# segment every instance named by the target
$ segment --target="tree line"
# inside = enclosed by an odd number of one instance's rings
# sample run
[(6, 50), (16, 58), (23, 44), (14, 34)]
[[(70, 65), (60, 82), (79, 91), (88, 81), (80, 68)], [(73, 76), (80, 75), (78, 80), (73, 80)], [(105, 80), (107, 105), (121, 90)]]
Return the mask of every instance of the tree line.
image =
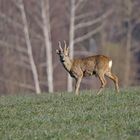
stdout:
[[(0, 94), (9, 94), (25, 92), (34, 92), (39, 95), (42, 92), (51, 92), (65, 90), (72, 91), (73, 87), (73, 82), (69, 75), (64, 70), (59, 61), (55, 51), (58, 47), (58, 42), (66, 41), (70, 48), (70, 58), (78, 57), (82, 57), (97, 54), (103, 54), (112, 57), (113, 61), (113, 71), (119, 76), (119, 82), (122, 87), (133, 86), (139, 85), (140, 77), (140, 68), (139, 64), (140, 58), (140, 46), (139, 48), (140, 40), (140, 8), (139, 10), (140, 0), (116, 0), (112, 1), (100, 0), (57, 0), (59, 1), (51, 0), (0, 0), (0, 65), (1, 63), (0, 72)], [(98, 81), (93, 78), (85, 78), (82, 82), (82, 89), (91, 89), (99, 86)]]

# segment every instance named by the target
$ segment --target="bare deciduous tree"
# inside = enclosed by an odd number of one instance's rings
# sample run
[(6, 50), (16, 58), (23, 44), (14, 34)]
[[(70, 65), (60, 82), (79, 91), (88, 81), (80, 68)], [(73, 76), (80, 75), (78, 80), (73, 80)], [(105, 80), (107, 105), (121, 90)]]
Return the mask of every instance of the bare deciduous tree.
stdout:
[(125, 8), (126, 16), (127, 31), (126, 38), (126, 46), (125, 65), (124, 81), (124, 86), (126, 86), (126, 87), (130, 85), (131, 83), (131, 79), (130, 81), (131, 76), (130, 72), (131, 66), (132, 54), (131, 50), (132, 46), (132, 36), (133, 26), (132, 22), (133, 14), (132, 14), (134, 6), (134, 2), (133, 4), (131, 0), (125, 0), (124, 3), (126, 10)]
[(46, 68), (48, 83), (48, 88), (49, 92), (53, 92), (53, 73), (52, 58), (52, 48), (51, 39), (50, 26), (50, 22), (49, 7), (49, 0), (46, 0), (46, 3), (45, 0), (41, 0), (42, 17), (43, 21), (43, 30), (45, 39), (46, 53)]
[(21, 15), (23, 23), (23, 27), (25, 38), (26, 43), (27, 47), (27, 49), (29, 60), (31, 67), (32, 72), (35, 86), (36, 93), (39, 94), (41, 93), (41, 89), (40, 88), (38, 75), (36, 66), (34, 60), (33, 55), (32, 48), (29, 35), (28, 26), (27, 20), (25, 12), (23, 0), (20, 0), (19, 4), (20, 12), (21, 10)]

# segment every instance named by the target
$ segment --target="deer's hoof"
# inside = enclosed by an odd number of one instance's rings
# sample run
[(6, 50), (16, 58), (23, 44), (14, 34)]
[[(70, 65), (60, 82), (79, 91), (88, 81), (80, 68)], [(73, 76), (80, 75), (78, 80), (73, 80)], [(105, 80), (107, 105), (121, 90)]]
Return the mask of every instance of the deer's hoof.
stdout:
[(79, 94), (78, 92), (75, 93), (77, 97)]

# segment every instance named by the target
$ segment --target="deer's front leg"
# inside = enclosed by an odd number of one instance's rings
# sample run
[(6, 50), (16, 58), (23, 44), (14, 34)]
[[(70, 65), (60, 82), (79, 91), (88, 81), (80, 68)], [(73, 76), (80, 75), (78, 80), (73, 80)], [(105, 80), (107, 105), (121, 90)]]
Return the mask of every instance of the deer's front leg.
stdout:
[(76, 79), (75, 91), (76, 95), (79, 95), (79, 89), (82, 78), (82, 76), (77, 78)]

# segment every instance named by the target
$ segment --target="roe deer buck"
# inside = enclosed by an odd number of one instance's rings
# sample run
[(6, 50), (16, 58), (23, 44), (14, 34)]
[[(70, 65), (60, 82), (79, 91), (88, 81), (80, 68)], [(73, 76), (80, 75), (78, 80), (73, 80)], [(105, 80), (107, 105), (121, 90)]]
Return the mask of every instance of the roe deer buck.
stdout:
[(72, 77), (76, 80), (75, 91), (78, 96), (79, 92), (79, 89), (82, 78), (86, 76), (90, 76), (94, 75), (98, 76), (100, 81), (101, 81), (101, 86), (97, 94), (101, 93), (102, 89), (105, 87), (106, 83), (105, 76), (109, 77), (114, 82), (115, 86), (117, 92), (119, 92), (118, 80), (117, 76), (112, 73), (111, 70), (112, 65), (112, 61), (109, 57), (101, 55), (89, 56), (89, 57), (73, 59), (70, 59), (69, 54), (69, 47), (66, 46), (66, 42), (64, 40), (65, 47), (64, 45), (64, 49), (62, 49), (60, 41), (59, 44), (59, 50), (56, 50), (56, 53), (59, 55), (60, 59), (61, 62), (66, 70), (71, 76)]

